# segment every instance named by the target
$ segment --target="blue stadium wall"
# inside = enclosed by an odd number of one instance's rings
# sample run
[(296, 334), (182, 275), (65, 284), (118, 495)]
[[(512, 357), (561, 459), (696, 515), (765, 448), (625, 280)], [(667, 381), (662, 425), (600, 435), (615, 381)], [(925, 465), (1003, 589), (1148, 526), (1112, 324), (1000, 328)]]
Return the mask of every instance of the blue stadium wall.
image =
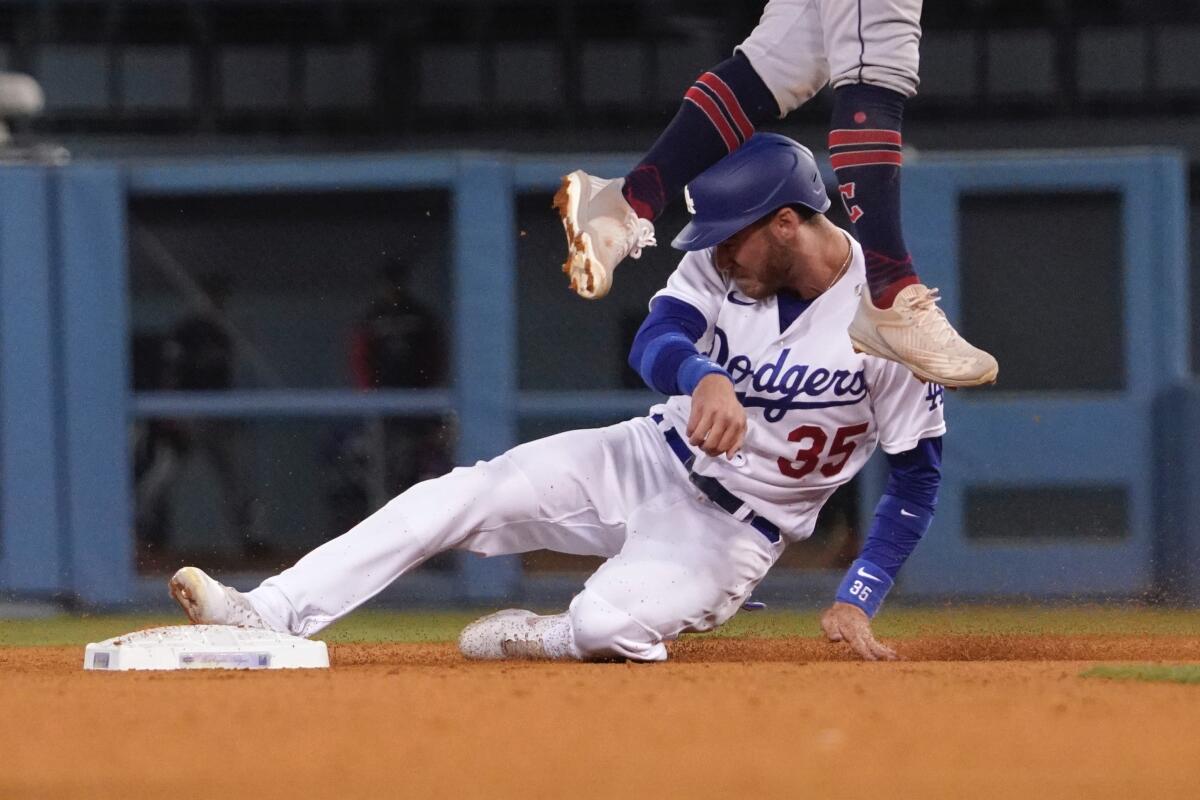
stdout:
[[(0, 188), (0, 592), (19, 597), (70, 597), (90, 606), (128, 605), (162, 592), (135, 572), (129, 426), (135, 419), (190, 416), (268, 419), (452, 413), (458, 424), (458, 464), (493, 456), (544, 426), (585, 425), (643, 413), (657, 396), (641, 389), (594, 388), (588, 381), (537, 381), (538, 359), (521, 359), (518, 334), (540, 297), (526, 284), (520, 203), (552, 192), (563, 172), (581, 165), (599, 174), (621, 174), (634, 159), (628, 156), (516, 157), (497, 152), (297, 159), (185, 160), (4, 167)], [(905, 230), (924, 279), (941, 288), (946, 310), (975, 339), (1000, 342), (1001, 384), (994, 389), (947, 395), (946, 478), (935, 525), (901, 577), (904, 597), (1167, 597), (1200, 601), (1200, 582), (1188, 569), (1200, 563), (1200, 476), (1194, 444), (1200, 431), (1200, 400), (1191, 384), (1186, 165), (1177, 153), (1152, 151), (923, 157), (905, 168)], [(454, 355), (447, 389), (362, 393), (340, 388), (250, 389), (217, 393), (133, 392), (130, 377), (130, 204), (142, 199), (434, 190), (447, 195), (445, 282)], [(533, 591), (517, 560), (463, 558), (455, 574), (414, 589), (447, 602), (486, 601)], [(573, 305), (561, 329), (539, 329), (543, 337), (578, 335), (614, 321), (604, 303)], [(868, 516), (884, 479), (878, 458), (861, 481), (860, 512)], [(781, 574), (764, 583), (763, 596), (797, 598), (797, 578)], [(663, 272), (637, 278), (642, 304)], [(811, 585), (826, 593), (837, 579), (826, 574)]]

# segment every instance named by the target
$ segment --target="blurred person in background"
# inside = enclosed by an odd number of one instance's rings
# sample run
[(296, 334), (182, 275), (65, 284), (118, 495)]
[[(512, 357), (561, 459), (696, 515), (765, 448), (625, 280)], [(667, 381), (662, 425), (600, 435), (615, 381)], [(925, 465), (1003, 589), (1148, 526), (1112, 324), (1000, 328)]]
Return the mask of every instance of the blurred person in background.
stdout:
[(430, 308), (415, 296), (409, 288), (412, 274), (408, 262), (389, 256), (383, 263), (373, 298), (353, 331), (351, 346), (351, 366), (356, 387), (363, 390), (379, 388), (429, 388), (439, 385), (444, 377), (445, 351), (439, 320)]
[[(326, 491), (327, 504), (335, 530), (352, 524), (403, 490), (420, 481), (443, 474), (451, 468), (449, 427), (441, 417), (378, 417), (340, 432), (327, 452), (331, 478)], [(354, 385), (360, 390), (433, 388), (443, 384), (447, 351), (438, 315), (410, 291), (411, 267), (408, 262), (388, 256), (382, 264), (374, 294), (350, 335), (350, 366)]]
[[(153, 418), (135, 420), (131, 428), (132, 436), (131, 448), (134, 463), (135, 509), (135, 528), (139, 565), (149, 567), (158, 563), (167, 543), (171, 523), (169, 489), (186, 449), (186, 438), (177, 420)], [(169, 334), (139, 330), (132, 337), (132, 358), (133, 388), (135, 392), (166, 390), (166, 362)]]
[[(187, 460), (196, 456), (204, 458), (218, 483), (222, 505), (236, 531), (243, 556), (256, 560), (270, 555), (273, 549), (264, 538), (261, 503), (250, 491), (240, 447), (246, 428), (241, 420), (220, 418), (192, 418), (184, 420), (156, 420), (150, 423), (149, 433), (136, 448), (135, 461), (142, 465), (135, 471), (139, 529), (146, 531), (145, 545), (159, 553), (167, 546), (170, 500), (183, 475)], [(233, 388), (236, 347), (224, 320), (233, 285), (231, 276), (224, 273), (209, 273), (198, 280), (202, 301), (172, 327), (162, 344), (158, 389), (185, 391), (224, 391)]]

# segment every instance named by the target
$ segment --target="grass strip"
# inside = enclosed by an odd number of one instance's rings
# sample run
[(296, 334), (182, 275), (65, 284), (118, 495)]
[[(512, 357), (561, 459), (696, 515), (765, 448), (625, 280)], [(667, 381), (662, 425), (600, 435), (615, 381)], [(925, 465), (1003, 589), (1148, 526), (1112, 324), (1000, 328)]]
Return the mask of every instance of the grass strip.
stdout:
[[(877, 635), (883, 638), (953, 635), (1153, 635), (1200, 636), (1200, 611), (1126, 606), (962, 606), (927, 608), (886, 607), (872, 624)], [(363, 642), (453, 642), (462, 628), (489, 609), (444, 611), (410, 611), (366, 610), (355, 612), (316, 637), (332, 643)], [(42, 646), (83, 645), (149, 627), (184, 624), (181, 614), (106, 615), (64, 614), (44, 618), (0, 619), (0, 646)], [(819, 637), (819, 610), (772, 610), (741, 613), (711, 635), (740, 638)], [(550, 614), (559, 609), (539, 609)]]
[(1157, 664), (1116, 664), (1114, 665), (1098, 665), (1081, 673), (1082, 677), (1150, 682), (1168, 682), (1200, 685), (1200, 664), (1183, 664), (1179, 665)]

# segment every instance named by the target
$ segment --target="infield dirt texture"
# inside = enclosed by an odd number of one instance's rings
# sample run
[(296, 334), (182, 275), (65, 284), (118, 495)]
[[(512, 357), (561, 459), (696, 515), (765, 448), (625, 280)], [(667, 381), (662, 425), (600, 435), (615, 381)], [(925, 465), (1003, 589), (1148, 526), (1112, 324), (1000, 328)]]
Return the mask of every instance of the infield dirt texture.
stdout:
[(684, 638), (666, 664), (465, 663), (449, 640), (466, 616), (363, 615), (330, 632), (332, 670), (307, 672), (84, 673), (81, 644), (165, 621), (160, 618), (0, 622), (0, 728), (0, 798), (409, 798), (774, 797), (801, 798), (1196, 798), (1200, 781), (1200, 685), (1082, 677), (1096, 663), (1200, 662), (1200, 614), (1137, 611), (899, 611), (876, 627), (909, 660), (898, 663), (862, 663), (816, 637), (816, 614), (767, 614), (735, 620), (727, 635)]

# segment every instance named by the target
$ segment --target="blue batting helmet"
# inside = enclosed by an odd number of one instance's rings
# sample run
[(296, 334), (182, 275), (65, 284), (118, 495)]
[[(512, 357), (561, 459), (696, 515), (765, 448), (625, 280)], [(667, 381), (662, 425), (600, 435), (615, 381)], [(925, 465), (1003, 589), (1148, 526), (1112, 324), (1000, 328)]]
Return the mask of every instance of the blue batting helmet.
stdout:
[(693, 219), (671, 243), (674, 248), (686, 251), (696, 251), (715, 246), (747, 226), (784, 206), (798, 204), (819, 213), (827, 212), (830, 202), (819, 169), (810, 150), (788, 137), (771, 133), (755, 133), (746, 143), (698, 176), (685, 189), (685, 198)]

